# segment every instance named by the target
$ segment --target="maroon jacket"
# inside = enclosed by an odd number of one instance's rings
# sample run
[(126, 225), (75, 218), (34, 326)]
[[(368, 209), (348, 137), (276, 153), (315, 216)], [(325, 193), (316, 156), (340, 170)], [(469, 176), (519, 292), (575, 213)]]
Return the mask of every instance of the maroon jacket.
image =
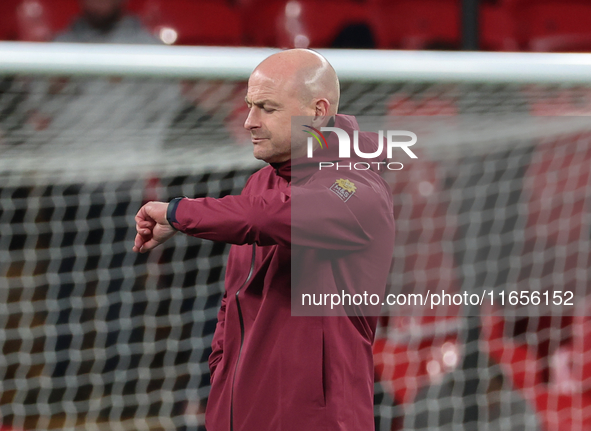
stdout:
[[(206, 426), (209, 431), (367, 431), (374, 430), (373, 407), (373, 366), (372, 347), (378, 317), (358, 316), (292, 316), (291, 300), (292, 284), (317, 280), (323, 285), (350, 291), (377, 290), (383, 294), (391, 260), (394, 236), (391, 195), (386, 185), (374, 171), (318, 170), (318, 162), (299, 171), (297, 184), (291, 185), (291, 161), (263, 168), (251, 176), (241, 195), (221, 198), (184, 199), (179, 202), (172, 216), (174, 226), (183, 232), (202, 238), (232, 243), (225, 280), (226, 290), (219, 313), (210, 362), (212, 386), (206, 413)], [(355, 184), (356, 191), (347, 200), (334, 191), (334, 183), (343, 178)], [(359, 128), (354, 117), (338, 115), (334, 126), (350, 131)], [(361, 149), (377, 148), (376, 134), (360, 133)], [(328, 139), (329, 149), (322, 157), (336, 160), (337, 138), (331, 134)], [(305, 274), (290, 274), (293, 256), (306, 265)], [(292, 202), (292, 188), (298, 200)]]

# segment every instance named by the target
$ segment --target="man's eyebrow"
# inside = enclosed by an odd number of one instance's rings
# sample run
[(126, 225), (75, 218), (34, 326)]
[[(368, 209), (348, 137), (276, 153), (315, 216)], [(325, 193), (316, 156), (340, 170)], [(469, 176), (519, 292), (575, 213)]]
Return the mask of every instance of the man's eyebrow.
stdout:
[(247, 104), (252, 103), (253, 105), (261, 107), (266, 105), (269, 106), (279, 107), (281, 105), (280, 104), (269, 99), (264, 99), (260, 101), (255, 101), (253, 102), (249, 101), (248, 96), (245, 96), (245, 101)]

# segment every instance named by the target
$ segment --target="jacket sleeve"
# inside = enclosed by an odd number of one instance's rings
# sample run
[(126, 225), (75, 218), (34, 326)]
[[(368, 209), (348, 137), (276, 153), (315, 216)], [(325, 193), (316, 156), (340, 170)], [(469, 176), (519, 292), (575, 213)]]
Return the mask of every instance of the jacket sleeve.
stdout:
[(303, 186), (290, 187), (282, 191), (271, 189), (257, 195), (226, 196), (220, 199), (211, 198), (183, 199), (177, 205), (173, 226), (184, 233), (206, 239), (236, 244), (279, 245), (287, 246), (294, 245), (345, 251), (363, 248), (375, 237), (379, 224), (387, 221), (384, 216), (392, 215), (391, 201), (381, 193), (370, 186), (359, 185), (356, 194), (345, 202), (330, 189), (331, 181)]
[(183, 199), (178, 203), (174, 217), (173, 226), (184, 233), (200, 238), (240, 245), (246, 244), (269, 245), (279, 244), (289, 246), (290, 242), (290, 200), (289, 191), (281, 191), (270, 189), (258, 195), (250, 195), (228, 196), (219, 199), (213, 198)]
[(209, 365), (211, 377), (209, 378), (213, 383), (215, 371), (222, 359), (223, 355), (223, 345), (225, 321), (227, 295), (225, 292), (221, 302), (221, 306), (218, 312), (218, 319), (212, 342), (212, 352), (209, 357)]

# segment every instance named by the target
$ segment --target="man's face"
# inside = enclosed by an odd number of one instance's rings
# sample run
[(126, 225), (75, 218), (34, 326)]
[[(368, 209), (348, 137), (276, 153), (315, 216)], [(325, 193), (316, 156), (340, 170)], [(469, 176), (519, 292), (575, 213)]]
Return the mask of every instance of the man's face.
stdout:
[(87, 19), (94, 25), (100, 27), (116, 19), (121, 13), (123, 6), (123, 0), (81, 0), (81, 7)]
[(304, 107), (302, 102), (293, 85), (280, 77), (276, 79), (256, 70), (249, 79), (247, 95), (245, 99), (249, 109), (249, 114), (243, 126), (251, 133), (251, 137), (254, 147), (253, 151), (254, 157), (269, 163), (277, 163), (286, 161), (291, 158), (291, 121), (293, 116), (315, 115), (313, 109)]

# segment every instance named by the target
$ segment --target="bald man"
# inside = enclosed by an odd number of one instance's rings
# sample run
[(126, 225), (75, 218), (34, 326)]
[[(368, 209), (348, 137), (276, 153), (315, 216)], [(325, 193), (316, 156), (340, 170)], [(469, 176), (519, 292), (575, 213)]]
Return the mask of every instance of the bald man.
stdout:
[[(133, 251), (146, 253), (179, 231), (201, 238), (231, 243), (225, 280), (225, 292), (220, 309), (210, 357), (211, 389), (206, 412), (207, 431), (368, 431), (373, 429), (373, 366), (372, 347), (378, 317), (355, 306), (351, 313), (332, 313), (328, 308), (295, 307), (300, 292), (345, 292), (352, 294), (371, 289), (384, 293), (393, 248), (394, 232), (391, 196), (385, 184), (375, 172), (318, 170), (318, 164), (307, 159), (307, 133), (291, 129), (294, 118), (302, 125), (318, 128), (325, 126), (339, 127), (351, 136), (358, 126), (354, 117), (338, 115), (339, 83), (334, 69), (321, 55), (308, 50), (291, 50), (271, 55), (256, 68), (249, 79), (246, 101), (250, 111), (244, 125), (251, 133), (254, 156), (270, 164), (251, 176), (240, 196), (195, 199), (177, 198), (168, 203), (150, 202), (140, 209), (136, 217), (137, 234)], [(337, 135), (330, 133), (327, 147), (315, 146), (314, 153), (321, 160), (339, 161)], [(376, 135), (360, 131), (357, 145), (367, 153), (377, 150)]]

